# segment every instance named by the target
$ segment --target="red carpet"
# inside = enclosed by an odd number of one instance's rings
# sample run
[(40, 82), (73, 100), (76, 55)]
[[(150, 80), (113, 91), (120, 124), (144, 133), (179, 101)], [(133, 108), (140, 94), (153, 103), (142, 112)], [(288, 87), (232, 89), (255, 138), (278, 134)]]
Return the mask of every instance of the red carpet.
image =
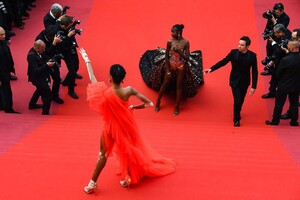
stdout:
[[(0, 200), (31, 199), (60, 200), (71, 199), (172, 199), (235, 200), (296, 200), (300, 199), (300, 154), (298, 148), (300, 144), (299, 129), (287, 126), (288, 122), (283, 121), (278, 128), (266, 127), (263, 122), (271, 116), (273, 101), (261, 99), (261, 95), (266, 92), (268, 77), (259, 76), (258, 88), (254, 96), (247, 96), (242, 113), (241, 128), (232, 127), (232, 97), (228, 81), (230, 65), (204, 77), (206, 83), (200, 88), (198, 96), (183, 101), (180, 116), (174, 117), (172, 113), (174, 105), (173, 95), (166, 95), (163, 99), (160, 113), (156, 113), (151, 109), (139, 110), (135, 112), (141, 132), (152, 146), (163, 155), (174, 158), (178, 164), (177, 173), (165, 177), (146, 179), (128, 191), (119, 186), (119, 178), (115, 173), (117, 161), (111, 158), (99, 179), (99, 192), (87, 196), (83, 191), (83, 186), (88, 182), (95, 164), (99, 147), (99, 137), (102, 126), (101, 118), (90, 110), (85, 100), (85, 89), (88, 82), (88, 77), (83, 61), (80, 70), (85, 79), (77, 81), (76, 91), (81, 99), (75, 100), (68, 97), (66, 88), (62, 88), (61, 95), (65, 101), (64, 105), (52, 104), (51, 116), (41, 116), (39, 111), (28, 110), (27, 105), (34, 88), (26, 79), (26, 53), (32, 45), (34, 38), (42, 29), (42, 18), (54, 1), (37, 1), (38, 8), (33, 10), (24, 30), (16, 30), (17, 35), (13, 40), (11, 48), (15, 58), (18, 81), (12, 83), (14, 97), (15, 109), (24, 114), (16, 116), (0, 113)], [(85, 48), (93, 64), (98, 80), (108, 80), (108, 68), (116, 62), (125, 66), (127, 73), (124, 85), (132, 85), (155, 102), (157, 93), (146, 86), (142, 80), (138, 67), (139, 58), (146, 50), (164, 46), (170, 37), (170, 29), (176, 23), (182, 23), (186, 26), (182, 34), (190, 41), (191, 51), (199, 49), (203, 51), (203, 68), (208, 68), (228, 53), (230, 49), (235, 48), (241, 35), (248, 35), (252, 40), (251, 50), (257, 53), (259, 62), (264, 56), (264, 43), (260, 36), (266, 21), (261, 17), (261, 13), (273, 7), (274, 1), (249, 1), (241, 3), (237, 0), (231, 1), (198, 2), (192, 1), (179, 2), (169, 1), (142, 1), (132, 0), (74, 1), (66, 0), (62, 4), (71, 6), (69, 13), (82, 21), (80, 25), (84, 30), (81, 36), (77, 36), (80, 46)], [(294, 0), (284, 2), (287, 13), (291, 16), (291, 30), (299, 23), (296, 12), (300, 5)], [(62, 77), (66, 74), (65, 66), (62, 66)]]

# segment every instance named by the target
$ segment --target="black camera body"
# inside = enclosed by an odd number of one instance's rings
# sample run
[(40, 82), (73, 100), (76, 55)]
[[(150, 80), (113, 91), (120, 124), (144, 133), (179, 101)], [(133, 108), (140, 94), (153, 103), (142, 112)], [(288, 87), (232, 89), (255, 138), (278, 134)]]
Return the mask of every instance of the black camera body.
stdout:
[(272, 17), (275, 17), (275, 13), (274, 10), (269, 10), (266, 12), (264, 12), (262, 16), (267, 19), (272, 19)]
[(266, 29), (262, 35), (264, 40), (266, 40), (273, 36), (273, 30)]
[(75, 31), (75, 33), (81, 35), (82, 29), (76, 29), (73, 25), (70, 29), (70, 31), (76, 30)]
[(61, 67), (61, 62), (59, 61), (65, 57), (60, 53), (61, 54), (55, 54), (52, 59), (48, 60), (51, 62), (54, 62), (54, 67), (58, 67), (57, 68)]
[(280, 47), (287, 48), (287, 45), (289, 41), (288, 39), (284, 39), (286, 40), (281, 40), (279, 44), (278, 44)]
[(62, 13), (62, 14), (66, 14), (67, 10), (70, 9), (70, 6), (64, 6)]
[(65, 36), (64, 31), (58, 31), (56, 34), (56, 36), (61, 38), (62, 40), (66, 39), (66, 34)]
[(268, 56), (263, 60), (260, 62), (264, 65), (267, 65), (270, 61), (274, 61), (276, 58), (276, 56), (274, 55), (270, 55), (272, 56)]

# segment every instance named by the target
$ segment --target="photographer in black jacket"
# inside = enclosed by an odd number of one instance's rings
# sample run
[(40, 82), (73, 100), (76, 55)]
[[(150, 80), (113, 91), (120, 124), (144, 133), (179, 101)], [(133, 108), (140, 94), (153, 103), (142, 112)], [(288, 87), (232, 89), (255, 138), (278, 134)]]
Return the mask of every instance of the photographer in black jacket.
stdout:
[(273, 53), (273, 58), (274, 66), (274, 70), (272, 71), (272, 75), (270, 83), (269, 92), (263, 95), (262, 94), (262, 98), (275, 98), (276, 94), (276, 91), (278, 83), (276, 76), (276, 69), (279, 64), (280, 61), (286, 54), (285, 48), (287, 48), (287, 42), (291, 37), (291, 32), (287, 29), (286, 29), (284, 25), (280, 24), (276, 24), (273, 29), (273, 34), (272, 38), (270, 35), (268, 43), (269, 42), (270, 43)]
[[(284, 12), (284, 7), (282, 3), (276, 3), (273, 8), (273, 10), (270, 10), (264, 13), (263, 12), (263, 17), (267, 19), (267, 21), (263, 36), (264, 39), (268, 39), (272, 35), (274, 26), (277, 24), (281, 24), (286, 27), (287, 29), (289, 24), (290, 20), (289, 16)], [(271, 75), (274, 68), (274, 65), (272, 65), (272, 62), (267, 62), (268, 58), (272, 57), (273, 53), (273, 49), (271, 44), (269, 40), (267, 41), (266, 50), (267, 56), (265, 60), (262, 61), (262, 65), (263, 64), (267, 66), (263, 69), (266, 70), (262, 72), (261, 75)]]
[(62, 17), (59, 25), (57, 35), (59, 35), (62, 40), (62, 41), (58, 46), (58, 51), (64, 56), (63, 60), (64, 60), (67, 66), (68, 70), (68, 72), (63, 82), (62, 83), (63, 85), (68, 86), (68, 93), (72, 98), (77, 99), (79, 98), (75, 91), (74, 92), (75, 84), (76, 74), (79, 68), (79, 60), (76, 48), (77, 48), (77, 43), (75, 37), (75, 36), (78, 32), (77, 31), (74, 27), (73, 21), (73, 17), (65, 15), (66, 16)]
[(56, 35), (57, 30), (56, 26), (52, 25), (50, 25), (38, 35), (35, 40), (41, 40), (45, 43), (46, 47), (44, 52), (43, 53), (43, 58), (47, 60), (53, 59), (56, 63), (54, 67), (53, 68), (53, 72), (49, 75), (51, 75), (53, 81), (52, 84), (52, 92), (53, 98), (52, 100), (60, 104), (62, 104), (65, 102), (59, 97), (60, 81), (61, 81), (60, 74), (60, 66), (61, 60), (60, 60), (62, 56), (58, 53), (57, 46), (58, 44), (62, 42), (61, 37)]
[[(28, 75), (28, 79), (36, 88), (36, 89), (29, 103), (29, 109), (34, 109), (43, 107), (42, 108), (42, 114), (45, 115), (49, 115), (50, 105), (51, 107), (52, 93), (50, 87), (50, 73), (52, 73), (55, 62), (53, 61), (47, 61), (42, 57), (42, 53), (44, 52), (46, 47), (45, 43), (41, 40), (34, 41), (34, 45), (30, 50), (27, 56), (28, 65), (28, 69), (27, 73)], [(37, 99), (41, 96), (43, 104), (44, 105), (41, 105), (37, 104)]]

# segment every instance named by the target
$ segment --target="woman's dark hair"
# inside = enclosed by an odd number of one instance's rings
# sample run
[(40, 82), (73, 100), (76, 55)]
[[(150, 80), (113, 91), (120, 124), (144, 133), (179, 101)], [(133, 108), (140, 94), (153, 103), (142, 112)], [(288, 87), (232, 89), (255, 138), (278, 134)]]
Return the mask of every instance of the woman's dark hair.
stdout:
[(176, 24), (171, 28), (173, 28), (177, 29), (180, 34), (181, 36), (182, 34), (182, 33), (184, 26), (183, 24)]
[(119, 84), (122, 82), (125, 77), (126, 73), (125, 69), (119, 64), (115, 64), (111, 66), (110, 70), (110, 74), (112, 78), (114, 83)]

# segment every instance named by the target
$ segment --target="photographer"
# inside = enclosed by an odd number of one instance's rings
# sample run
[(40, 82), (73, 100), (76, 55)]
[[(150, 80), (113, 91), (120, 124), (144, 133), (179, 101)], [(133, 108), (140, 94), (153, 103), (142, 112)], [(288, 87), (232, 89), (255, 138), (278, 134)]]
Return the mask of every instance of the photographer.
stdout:
[[(273, 33), (273, 29), (276, 24), (281, 24), (285, 26), (285, 28), (287, 28), (289, 24), (290, 20), (289, 16), (284, 12), (284, 7), (282, 3), (276, 3), (273, 8), (273, 10), (270, 10), (264, 13), (263, 12), (263, 17), (267, 19), (266, 27), (263, 34), (263, 38), (265, 39), (269, 39), (269, 38)], [(266, 59), (262, 61), (262, 65), (263, 64), (267, 66), (263, 69), (266, 70), (262, 72), (261, 75), (271, 75), (274, 67), (274, 65), (272, 62), (268, 62), (268, 58), (272, 58), (273, 53), (273, 49), (269, 41), (267, 41), (266, 50), (267, 55)]]
[[(66, 6), (62, 7), (60, 4), (56, 3), (52, 5), (50, 10), (45, 16), (43, 20), (44, 26), (46, 28), (50, 25), (55, 25), (59, 27), (60, 26), (60, 22), (62, 18), (66, 15), (67, 10), (70, 9), (70, 6)], [(79, 74), (76, 73), (76, 78), (78, 79), (82, 79), (83, 77)]]
[[(39, 40), (35, 41), (34, 45), (30, 50), (27, 56), (28, 66), (28, 72), (27, 70), (28, 79), (36, 88), (36, 89), (29, 103), (29, 109), (35, 109), (43, 107), (42, 108), (42, 114), (45, 115), (49, 115), (50, 105), (51, 107), (52, 93), (50, 87), (50, 73), (52, 73), (53, 67), (55, 63), (56, 62), (50, 61), (47, 62), (43, 59), (42, 54), (45, 50), (46, 46), (44, 42), (42, 40)], [(38, 98), (41, 96), (43, 104), (41, 105), (37, 104)]]
[(77, 43), (75, 37), (75, 36), (78, 32), (78, 31), (74, 26), (73, 21), (73, 17), (65, 15), (66, 16), (62, 17), (58, 28), (58, 36), (59, 34), (62, 40), (58, 47), (59, 53), (60, 53), (64, 56), (63, 60), (64, 60), (67, 66), (68, 70), (68, 72), (63, 82), (62, 83), (63, 85), (68, 86), (68, 93), (72, 98), (77, 99), (79, 98), (75, 92), (74, 90), (75, 86), (75, 84), (76, 74), (79, 68), (79, 60), (76, 48), (77, 48)]
[(279, 82), (278, 87), (278, 92), (276, 96), (275, 104), (272, 121), (267, 120), (266, 123), (268, 125), (279, 125), (282, 109), (288, 95), (289, 103), (290, 103), (289, 107), (290, 119), (291, 117), (290, 126), (299, 126), (298, 119), (298, 105), (299, 99), (300, 77), (300, 66), (299, 41), (292, 38), (288, 43), (287, 47), (289, 52), (281, 61), (277, 69), (276, 75)]
[(268, 43), (269, 42), (270, 43), (272, 50), (273, 54), (274, 70), (272, 71), (272, 75), (270, 83), (269, 92), (266, 94), (262, 95), (262, 98), (274, 98), (276, 94), (276, 90), (278, 83), (276, 76), (276, 69), (282, 57), (284, 57), (286, 54), (285, 48), (287, 48), (287, 42), (291, 37), (291, 32), (287, 29), (286, 29), (284, 25), (280, 24), (276, 24), (273, 29), (273, 37), (269, 37)]
[(63, 15), (63, 8), (60, 4), (56, 3), (52, 5), (50, 11), (45, 15), (43, 21), (45, 29), (46, 28), (50, 25), (54, 25), (58, 22), (59, 22), (60, 17)]
[(51, 75), (53, 81), (52, 86), (52, 92), (53, 98), (52, 100), (59, 104), (63, 104), (65, 102), (59, 97), (60, 81), (61, 81), (60, 74), (60, 66), (62, 55), (58, 54), (57, 45), (62, 41), (60, 37), (56, 35), (57, 30), (56, 26), (52, 25), (50, 25), (38, 35), (35, 40), (42, 40), (45, 44), (46, 45), (45, 52), (43, 52), (43, 58), (47, 61), (51, 59), (56, 62), (53, 68), (53, 72), (49, 75)]
[[(297, 40), (300, 44), (300, 28), (296, 28), (298, 29), (294, 29), (292, 33), (292, 39), (295, 40)], [(281, 119), (289, 119), (291, 118), (290, 111), (289, 109), (285, 114), (281, 115)], [(300, 106), (300, 102), (299, 101), (298, 106)], [(299, 89), (300, 91), (300, 88)]]

